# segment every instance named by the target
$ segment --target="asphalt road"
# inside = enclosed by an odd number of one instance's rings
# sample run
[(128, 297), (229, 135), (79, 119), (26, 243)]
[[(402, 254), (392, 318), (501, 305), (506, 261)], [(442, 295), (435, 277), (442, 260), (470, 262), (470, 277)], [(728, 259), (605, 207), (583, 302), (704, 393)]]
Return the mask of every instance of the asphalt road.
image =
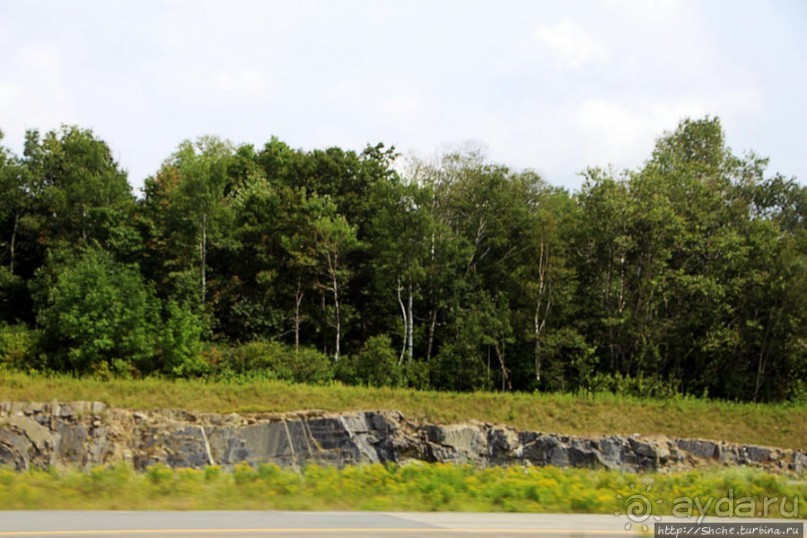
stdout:
[(551, 538), (630, 536), (635, 533), (624, 531), (625, 518), (603, 515), (506, 514), (464, 513), (328, 512), (278, 512), (230, 511), (176, 512), (10, 511), (0, 513), (0, 537), (150, 537), (182, 537), (201, 536), (244, 537), (318, 536), (339, 537), (387, 536), (391, 537), (516, 536), (536, 536)]
[(61, 538), (76, 537), (102, 538), (139, 537), (227, 537), (232, 538), (324, 536), (331, 537), (388, 537), (531, 536), (546, 538), (578, 538), (619, 536), (628, 537), (640, 535), (641, 525), (625, 530), (627, 518), (605, 515), (535, 514), (365, 512), (297, 512), (215, 511), (193, 512), (59, 511), (0, 511), (0, 537), (32, 538), (37, 537)]

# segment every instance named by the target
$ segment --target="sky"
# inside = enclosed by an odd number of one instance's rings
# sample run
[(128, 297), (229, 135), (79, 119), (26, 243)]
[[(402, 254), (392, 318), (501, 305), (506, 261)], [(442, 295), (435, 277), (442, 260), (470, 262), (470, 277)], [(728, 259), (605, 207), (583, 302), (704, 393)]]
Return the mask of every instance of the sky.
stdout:
[(719, 116), (732, 151), (740, 155), (749, 150), (770, 158), (769, 170), (807, 183), (807, 2), (800, 0), (599, 0), (562, 2), (555, 0), (397, 0), (247, 1), (3, 0), (0, 4), (0, 128), (5, 134), (3, 144), (20, 154), (26, 129), (47, 131), (69, 123), (90, 129), (107, 144), (137, 190), (183, 140), (209, 134), (260, 147), (274, 135), (296, 149), (335, 147), (359, 150), (378, 141), (424, 158), (468, 142), (484, 147), (490, 161), (539, 172), (549, 183), (575, 190), (581, 185), (580, 172), (590, 166), (636, 169), (648, 158), (657, 137), (674, 129), (683, 117)]

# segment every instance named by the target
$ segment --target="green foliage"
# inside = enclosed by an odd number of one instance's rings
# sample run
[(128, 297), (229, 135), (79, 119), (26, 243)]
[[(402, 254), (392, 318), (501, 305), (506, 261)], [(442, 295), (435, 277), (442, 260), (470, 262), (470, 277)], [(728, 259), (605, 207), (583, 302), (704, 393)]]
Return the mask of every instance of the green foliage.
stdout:
[(193, 377), (206, 373), (210, 367), (201, 356), (202, 344), (200, 338), (204, 327), (202, 321), (187, 308), (181, 306), (174, 301), (169, 301), (165, 308), (164, 319), (159, 331), (157, 346), (157, 358), (159, 368), (154, 368), (175, 377)]
[(30, 310), (30, 297), (25, 280), (21, 277), (12, 273), (8, 267), (0, 267), (0, 312), (2, 316), (1, 320), (7, 323), (16, 323), (24, 321), (25, 313)]
[(442, 390), (468, 391), (479, 390), (490, 390), (492, 387), (489, 368), (486, 363), (480, 360), (477, 350), (468, 348), (461, 348), (451, 344), (446, 344), (440, 350), (434, 361), (431, 371), (431, 385)]
[(753, 154), (733, 155), (718, 118), (687, 119), (659, 138), (647, 162), (633, 171), (589, 169), (579, 193), (550, 187), (538, 174), (488, 162), (477, 148), (450, 151), (429, 162), (412, 159), (402, 163), (394, 149), (372, 144), (362, 151), (294, 149), (274, 137), (260, 149), (209, 137), (183, 142), (145, 184), (143, 199), (135, 199), (109, 147), (89, 130), (67, 126), (44, 135), (29, 130), (22, 157), (0, 146), (0, 323), (41, 328), (41, 359), (31, 360), (31, 350), (17, 351), (12, 363), (106, 376), (158, 373), (173, 377), (218, 376), (328, 382), (336, 373), (343, 382), (467, 391), (625, 391), (630, 394), (708, 394), (733, 401), (798, 401), (803, 398), (807, 364), (807, 190), (794, 179), (767, 175), (767, 160)]
[(707, 499), (750, 498), (761, 508), (766, 498), (786, 499), (786, 503), (772, 503), (765, 516), (777, 518), (798, 507), (796, 517), (803, 518), (807, 515), (807, 488), (804, 481), (751, 469), (693, 471), (680, 473), (637, 476), (616, 471), (602, 470), (519, 467), (478, 469), (469, 465), (427, 464), (378, 464), (338, 468), (309, 465), (298, 471), (265, 464), (254, 467), (242, 464), (227, 473), (215, 466), (202, 469), (171, 469), (163, 465), (152, 466), (143, 473), (136, 473), (123, 464), (96, 468), (87, 473), (71, 470), (18, 473), (0, 469), (0, 504), (7, 509), (215, 510), (220, 509), (289, 510), (347, 510), (584, 513), (612, 514), (626, 510), (619, 495), (627, 496), (638, 485), (652, 485), (652, 499), (662, 499), (653, 513), (669, 515), (681, 498), (696, 499), (714, 515), (715, 503)]
[(334, 369), (332, 362), (327, 356), (311, 348), (301, 348), (296, 351), (292, 348), (276, 342), (266, 342), (256, 341), (240, 345), (227, 350), (215, 366), (220, 375), (261, 376), (262, 372), (268, 373), (268, 378), (302, 383), (321, 384), (326, 383), (333, 379)]
[(656, 398), (661, 399), (674, 398), (680, 394), (680, 382), (673, 380), (664, 380), (657, 376), (648, 376), (640, 375), (636, 377), (625, 377), (618, 373), (610, 375), (596, 374), (588, 381), (586, 388), (592, 392), (610, 392), (614, 394), (628, 395), (640, 398)]
[(369, 338), (364, 346), (356, 356), (344, 358), (337, 367), (337, 378), (341, 381), (351, 384), (367, 385), (378, 387), (386, 386), (395, 387), (405, 386), (406, 380), (406, 374), (405, 367), (399, 363), (399, 359), (392, 348), (390, 339), (386, 334)]
[(24, 370), (37, 365), (37, 360), (39, 340), (39, 334), (24, 325), (0, 325), (0, 364), (13, 368)]
[(597, 374), (597, 357), (595, 353), (595, 348), (588, 344), (585, 338), (575, 330), (564, 327), (547, 333), (543, 339), (545, 368), (542, 381), (548, 389), (565, 392), (575, 392), (588, 390)]
[(184, 141), (153, 178), (148, 178), (145, 183), (145, 199), (142, 206), (149, 237), (146, 254), (149, 256), (154, 279), (160, 283), (164, 295), (197, 307), (201, 316), (208, 300), (210, 284), (208, 274), (214, 261), (211, 257), (214, 250), (228, 242), (227, 234), (232, 218), (229, 196), (229, 168), (232, 163), (234, 149), (232, 145), (215, 137), (202, 137), (194, 142)]
[(155, 301), (136, 268), (115, 262), (110, 255), (103, 251), (92, 249), (80, 255), (53, 264), (48, 271), (42, 270), (36, 282), (37, 319), (42, 331), (42, 345), (53, 368), (88, 373), (105, 363), (121, 360), (135, 367), (148, 363), (154, 352), (156, 325)]
[(332, 380), (334, 375), (334, 367), (330, 358), (315, 349), (308, 347), (303, 347), (295, 351), (287, 347), (285, 353), (278, 358), (275, 367), (280, 378), (302, 383), (323, 384)]
[(430, 371), (431, 363), (424, 360), (415, 360), (411, 361), (407, 361), (402, 364), (403, 374), (407, 387), (420, 391), (424, 391), (431, 388), (430, 381)]
[(128, 227), (127, 220), (134, 206), (134, 199), (125, 174), (113, 159), (111, 150), (104, 142), (96, 138), (91, 131), (73, 126), (64, 126), (57, 131), (48, 132), (41, 140), (36, 130), (27, 133), (24, 155), (26, 168), (32, 179), (25, 179), (28, 183), (34, 185), (40, 198), (35, 202), (42, 205), (36, 209), (43, 213), (43, 219), (40, 223), (44, 242), (50, 247), (68, 247), (76, 244), (87, 245), (95, 241), (109, 248), (114, 247), (109, 238), (117, 233), (116, 229)]

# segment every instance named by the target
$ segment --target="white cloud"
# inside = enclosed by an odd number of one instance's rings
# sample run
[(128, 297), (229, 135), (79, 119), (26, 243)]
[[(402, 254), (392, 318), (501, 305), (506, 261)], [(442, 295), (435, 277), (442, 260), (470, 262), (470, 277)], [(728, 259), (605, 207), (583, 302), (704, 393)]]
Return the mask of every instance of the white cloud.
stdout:
[(64, 3), (0, 2), (0, 126), (7, 136), (3, 143), (20, 152), (25, 128), (52, 129), (62, 123), (78, 123), (108, 141), (135, 183), (154, 171), (180, 140), (208, 133), (259, 145), (274, 134), (295, 147), (341, 146), (359, 149), (369, 140), (427, 152), (443, 144), (475, 137), (490, 144), (490, 158), (512, 166), (536, 168), (550, 180), (571, 187), (580, 186), (575, 174), (590, 164), (635, 168), (648, 158), (656, 138), (685, 117), (720, 116), (734, 150), (752, 148), (783, 162), (776, 169), (805, 179), (805, 79), (798, 68), (804, 64), (805, 35), (792, 11), (776, 5), (763, 9), (750, 4), (729, 10), (693, 0), (589, 0), (569, 3), (517, 0), (510, 9), (493, 9), (482, 1), (406, 2), (404, 6), (361, 0), (347, 4), (316, 0), (283, 6), (246, 0), (224, 4), (212, 0), (147, 2), (123, 9), (93, 0), (94, 9), (78, 10)]
[(15, 84), (8, 82), (0, 82), (0, 111), (6, 112), (12, 110), (12, 109), (19, 98), (19, 87)]
[(673, 19), (680, 17), (683, 9), (682, 0), (655, 0), (651, 1), (643, 0), (605, 0), (604, 5), (619, 14), (630, 18), (639, 23), (656, 23)]
[(646, 153), (644, 136), (648, 133), (647, 119), (642, 113), (631, 110), (619, 104), (595, 99), (591, 99), (582, 103), (578, 108), (575, 122), (581, 136), (580, 142), (583, 146), (584, 163), (602, 165), (610, 163), (623, 163), (634, 160), (639, 155)]
[(571, 135), (579, 137), (577, 142), (581, 148), (580, 162), (586, 165), (597, 166), (613, 165), (620, 169), (639, 167), (650, 155), (657, 138), (676, 128), (680, 121), (686, 118), (702, 118), (706, 116), (718, 116), (723, 120), (724, 128), (734, 124), (757, 119), (765, 111), (761, 94), (752, 88), (738, 88), (727, 90), (721, 88), (710, 91), (702, 90), (687, 96), (659, 96), (655, 99), (646, 97), (633, 100), (618, 96), (607, 98), (589, 98), (577, 104)]
[(420, 112), (421, 106), (421, 102), (419, 98), (415, 96), (410, 95), (384, 100), (382, 105), (385, 112), (394, 118), (399, 121), (410, 121)]
[(680, 120), (686, 117), (698, 118), (710, 114), (711, 108), (701, 99), (682, 100), (670, 102), (655, 102), (632, 105), (595, 99), (591, 99), (582, 103), (577, 110), (576, 125), (581, 135), (584, 162), (590, 165), (604, 166), (611, 163), (619, 168), (633, 168), (640, 165), (650, 155), (656, 138), (665, 132), (675, 129)]
[(605, 46), (580, 27), (570, 20), (564, 20), (554, 25), (542, 26), (535, 30), (534, 35), (537, 40), (556, 52), (565, 66), (572, 69), (579, 67), (590, 60), (603, 60), (606, 56)]
[(211, 77), (214, 88), (226, 96), (238, 99), (238, 101), (252, 103), (259, 102), (267, 97), (267, 83), (262, 73), (255, 71), (246, 69), (240, 70), (229, 69), (217, 71), (211, 74)]
[(71, 85), (66, 73), (65, 63), (63, 55), (55, 45), (44, 43), (37, 43), (22, 49), (13, 57), (0, 77), (0, 117), (3, 123), (2, 128), (7, 134), (12, 145), (21, 145), (24, 131), (30, 128), (36, 128), (43, 131), (57, 127), (61, 124), (74, 122), (77, 116), (75, 104), (66, 91)]

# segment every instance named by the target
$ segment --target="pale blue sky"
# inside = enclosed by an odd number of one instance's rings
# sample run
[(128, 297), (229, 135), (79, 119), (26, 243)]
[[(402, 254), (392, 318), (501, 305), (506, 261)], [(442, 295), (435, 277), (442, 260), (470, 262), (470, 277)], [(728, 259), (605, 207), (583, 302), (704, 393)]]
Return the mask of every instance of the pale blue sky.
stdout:
[(4, 0), (0, 5), (0, 128), (7, 134), (4, 143), (19, 153), (25, 128), (52, 129), (64, 122), (89, 127), (108, 143), (137, 188), (183, 140), (208, 133), (260, 146), (274, 134), (294, 147), (310, 148), (332, 146), (355, 149), (380, 141), (427, 157), (443, 147), (472, 140), (486, 145), (491, 160), (540, 172), (550, 183), (576, 189), (580, 183), (577, 173), (589, 165), (636, 168), (648, 157), (656, 137), (686, 116), (719, 115), (736, 154), (749, 149), (771, 158), (770, 170), (807, 180), (807, 1), (658, 0), (540, 1), (169, 1), (40, 1)]

